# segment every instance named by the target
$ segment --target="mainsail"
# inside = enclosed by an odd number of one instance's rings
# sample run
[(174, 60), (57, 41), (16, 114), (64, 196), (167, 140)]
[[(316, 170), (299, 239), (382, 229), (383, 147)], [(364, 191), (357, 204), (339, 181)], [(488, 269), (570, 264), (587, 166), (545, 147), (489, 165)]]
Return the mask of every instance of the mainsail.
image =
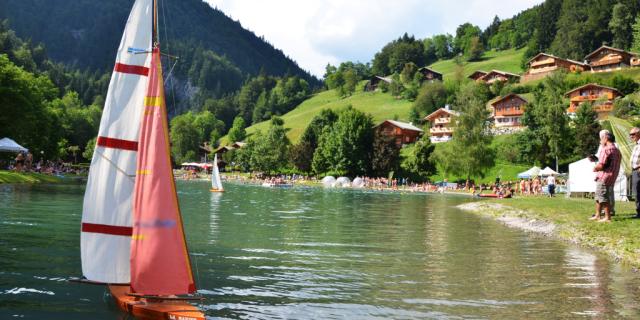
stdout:
[(214, 155), (213, 168), (212, 166), (211, 190), (222, 191), (223, 187), (221, 181), (218, 167), (217, 162), (217, 154)]
[(84, 200), (81, 233), (82, 274), (89, 280), (108, 283), (128, 283), (130, 279), (130, 247), (132, 231), (132, 206), (140, 126), (144, 99), (146, 93), (151, 55), (137, 52), (150, 50), (152, 46), (153, 12), (153, 0), (137, 0), (134, 4), (126, 25), (120, 45), (117, 52), (116, 62), (108, 90), (88, 179)]
[(134, 212), (133, 235), (131, 250), (131, 290), (142, 294), (153, 295), (165, 295), (186, 294), (195, 292), (195, 288), (180, 212), (172, 169), (170, 155), (167, 116), (159, 48), (154, 48), (152, 58), (147, 95), (144, 100), (144, 111), (140, 133), (140, 144), (138, 150), (137, 168), (134, 195)]

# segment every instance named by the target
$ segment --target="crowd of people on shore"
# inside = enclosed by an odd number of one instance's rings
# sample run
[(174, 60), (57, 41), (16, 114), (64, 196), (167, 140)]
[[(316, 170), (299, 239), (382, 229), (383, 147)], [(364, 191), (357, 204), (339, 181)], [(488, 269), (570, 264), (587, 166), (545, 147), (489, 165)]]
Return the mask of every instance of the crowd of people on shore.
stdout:
[(7, 164), (6, 168), (11, 171), (18, 172), (33, 172), (53, 175), (64, 174), (81, 174), (87, 171), (86, 169), (71, 166), (69, 163), (66, 163), (61, 160), (55, 161), (41, 159), (38, 161), (34, 162), (32, 153), (28, 152), (19, 152), (14, 159), (14, 161)]

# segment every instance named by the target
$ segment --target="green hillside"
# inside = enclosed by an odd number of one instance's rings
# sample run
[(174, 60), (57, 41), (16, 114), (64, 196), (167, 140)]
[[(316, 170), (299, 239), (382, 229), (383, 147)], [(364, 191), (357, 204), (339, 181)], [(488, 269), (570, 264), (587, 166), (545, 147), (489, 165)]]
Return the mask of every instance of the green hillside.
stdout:
[[(485, 53), (480, 61), (468, 62), (463, 62), (464, 76), (466, 77), (477, 70), (489, 71), (494, 69), (518, 74), (522, 73), (520, 66), (522, 58), (526, 49), (523, 48), (518, 50), (512, 49), (501, 51), (487, 51)], [(441, 60), (429, 66), (430, 68), (443, 74), (445, 80), (454, 78), (456, 70), (456, 64), (453, 58), (448, 60)]]
[[(356, 109), (371, 114), (376, 123), (388, 119), (392, 119), (397, 116), (398, 121), (407, 121), (412, 102), (392, 97), (389, 93), (373, 92), (364, 92), (361, 86), (352, 96), (343, 99), (339, 98), (335, 90), (330, 90), (319, 93), (299, 105), (298, 107), (282, 116), (285, 128), (289, 129), (288, 136), (292, 143), (296, 143), (303, 132), (314, 116), (318, 114), (322, 109), (331, 109), (336, 110), (351, 105)], [(269, 125), (269, 121), (264, 121), (247, 128), (247, 133), (251, 134), (258, 130), (266, 131)]]

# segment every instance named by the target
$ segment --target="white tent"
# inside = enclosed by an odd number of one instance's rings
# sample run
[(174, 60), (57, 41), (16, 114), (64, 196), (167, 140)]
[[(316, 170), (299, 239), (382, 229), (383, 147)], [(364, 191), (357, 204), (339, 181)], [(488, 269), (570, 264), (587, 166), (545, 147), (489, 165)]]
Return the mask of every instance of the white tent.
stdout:
[(547, 167), (540, 171), (539, 174), (539, 175), (543, 176), (556, 175), (559, 174), (553, 170), (549, 167), (547, 165)]
[(6, 138), (1, 139), (0, 142), (0, 152), (28, 152), (28, 149), (23, 147), (15, 142), (14, 140), (4, 137)]
[[(575, 193), (586, 192), (591, 193), (595, 192), (596, 186), (595, 177), (596, 179), (596, 174), (593, 170), (595, 163), (590, 161), (588, 158), (569, 164), (568, 194)], [(616, 200), (627, 201), (627, 178), (624, 173), (624, 169), (621, 165), (620, 170), (614, 186), (614, 194)]]
[(539, 175), (541, 170), (539, 167), (535, 166), (526, 171), (518, 174), (517, 178), (522, 178), (526, 179), (538, 176)]

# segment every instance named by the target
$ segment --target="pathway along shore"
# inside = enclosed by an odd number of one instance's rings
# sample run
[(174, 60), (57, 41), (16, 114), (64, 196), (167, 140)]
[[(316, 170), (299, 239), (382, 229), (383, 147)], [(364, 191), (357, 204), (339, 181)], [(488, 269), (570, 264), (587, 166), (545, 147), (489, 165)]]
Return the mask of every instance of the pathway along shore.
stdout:
[(556, 238), (600, 251), (610, 255), (617, 261), (629, 265), (636, 270), (640, 270), (640, 219), (632, 219), (635, 212), (634, 202), (616, 202), (616, 212), (611, 223), (600, 223), (588, 220), (595, 209), (593, 200), (585, 199), (530, 197), (525, 198), (503, 199), (488, 200), (468, 203), (456, 207), (460, 209), (492, 217), (508, 226), (539, 234)]

